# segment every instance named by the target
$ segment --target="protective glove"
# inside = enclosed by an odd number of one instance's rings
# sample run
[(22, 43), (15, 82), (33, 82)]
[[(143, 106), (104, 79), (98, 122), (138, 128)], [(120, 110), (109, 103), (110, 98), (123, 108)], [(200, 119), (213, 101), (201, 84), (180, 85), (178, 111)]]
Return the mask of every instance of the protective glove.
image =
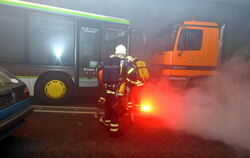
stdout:
[(99, 104), (102, 105), (106, 102), (106, 99), (104, 97), (100, 97), (98, 101)]

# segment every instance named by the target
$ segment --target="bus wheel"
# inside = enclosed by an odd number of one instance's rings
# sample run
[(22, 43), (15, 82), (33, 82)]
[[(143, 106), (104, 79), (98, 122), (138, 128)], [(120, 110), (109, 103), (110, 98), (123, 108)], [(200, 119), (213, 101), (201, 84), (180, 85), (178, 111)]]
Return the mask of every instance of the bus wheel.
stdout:
[(58, 104), (67, 102), (71, 97), (73, 92), (73, 83), (71, 79), (67, 74), (55, 72), (48, 72), (50, 73), (46, 73), (39, 78), (36, 83), (35, 88), (35, 97), (39, 99), (38, 100), (45, 104)]

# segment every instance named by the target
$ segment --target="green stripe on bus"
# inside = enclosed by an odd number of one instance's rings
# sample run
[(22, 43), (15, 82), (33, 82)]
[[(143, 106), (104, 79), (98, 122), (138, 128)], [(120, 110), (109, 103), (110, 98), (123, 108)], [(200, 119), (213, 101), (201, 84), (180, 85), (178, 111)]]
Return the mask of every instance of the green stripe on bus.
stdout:
[(72, 15), (80, 16), (88, 18), (103, 20), (113, 22), (125, 24), (129, 24), (131, 23), (127, 20), (113, 17), (109, 17), (107, 16), (90, 13), (79, 11), (62, 8), (45, 5), (28, 2), (21, 1), (15, 0), (0, 0), (0, 3), (5, 4), (17, 6), (24, 7), (32, 8), (37, 9), (50, 11), (54, 12), (67, 14)]

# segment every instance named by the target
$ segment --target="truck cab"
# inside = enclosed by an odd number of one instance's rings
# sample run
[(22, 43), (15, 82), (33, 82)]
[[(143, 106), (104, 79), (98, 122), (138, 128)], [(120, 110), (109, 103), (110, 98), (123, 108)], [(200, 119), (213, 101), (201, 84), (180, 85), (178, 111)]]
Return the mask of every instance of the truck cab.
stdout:
[(221, 59), (221, 54), (223, 29), (219, 28), (218, 24), (210, 22), (204, 22), (198, 21), (192, 20), (194, 21), (184, 21), (184, 23), (180, 25), (173, 31), (172, 44), (171, 48), (162, 52), (155, 54), (153, 60), (153, 65), (157, 67), (160, 72), (161, 76), (166, 76), (170, 78), (185, 78), (205, 76), (209, 76), (213, 74)]

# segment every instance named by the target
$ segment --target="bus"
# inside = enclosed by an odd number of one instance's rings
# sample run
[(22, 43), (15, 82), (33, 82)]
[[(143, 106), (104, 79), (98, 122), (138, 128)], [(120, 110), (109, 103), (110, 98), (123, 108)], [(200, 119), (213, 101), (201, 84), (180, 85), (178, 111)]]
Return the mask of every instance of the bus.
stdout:
[(98, 87), (98, 80), (96, 72), (96, 68), (103, 58), (114, 52), (114, 48), (118, 45), (123, 43), (129, 51), (130, 39), (130, 22), (125, 19), (118, 18), (85, 12), (73, 10), (18, 0), (0, 0), (0, 65), (19, 78), (26, 84), (30, 91), (30, 95), (35, 97), (46, 104), (58, 104), (63, 103), (69, 100), (74, 92), (78, 93), (87, 92), (85, 93), (95, 92)]

